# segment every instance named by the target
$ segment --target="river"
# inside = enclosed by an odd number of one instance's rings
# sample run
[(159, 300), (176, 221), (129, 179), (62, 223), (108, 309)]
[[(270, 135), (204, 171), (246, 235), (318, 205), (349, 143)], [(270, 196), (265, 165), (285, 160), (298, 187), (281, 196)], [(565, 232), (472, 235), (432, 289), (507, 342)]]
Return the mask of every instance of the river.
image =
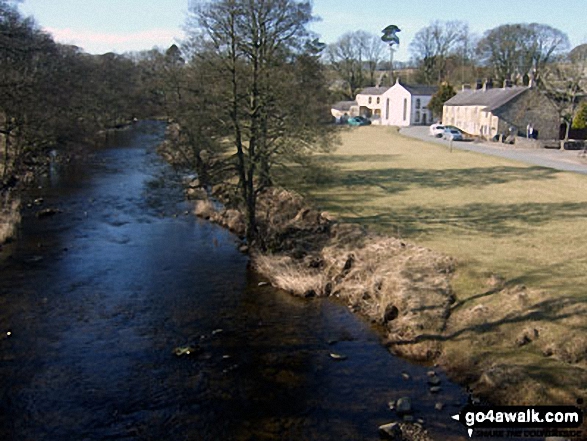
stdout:
[[(238, 252), (237, 239), (223, 229), (195, 218), (183, 196), (179, 177), (154, 151), (163, 134), (163, 124), (146, 122), (116, 134), (107, 147), (98, 149), (86, 160), (53, 170), (40, 187), (29, 192), (18, 240), (3, 251), (11, 254), (0, 263), (0, 439), (5, 441), (94, 440), (378, 440), (377, 426), (398, 419), (386, 404), (405, 395), (413, 398), (415, 415), (436, 439), (466, 439), (464, 428), (449, 418), (467, 402), (464, 392), (441, 375), (442, 392), (432, 395), (426, 382), (429, 367), (411, 364), (390, 354), (381, 344), (376, 328), (330, 299), (298, 299), (264, 284), (248, 267), (247, 256)], [(37, 211), (50, 207), (61, 211), (51, 216), (37, 217)], [(344, 354), (346, 360), (332, 360), (330, 353)], [(174, 351), (189, 348), (191, 353), (178, 356)], [(440, 401), (444, 409), (434, 409)]]

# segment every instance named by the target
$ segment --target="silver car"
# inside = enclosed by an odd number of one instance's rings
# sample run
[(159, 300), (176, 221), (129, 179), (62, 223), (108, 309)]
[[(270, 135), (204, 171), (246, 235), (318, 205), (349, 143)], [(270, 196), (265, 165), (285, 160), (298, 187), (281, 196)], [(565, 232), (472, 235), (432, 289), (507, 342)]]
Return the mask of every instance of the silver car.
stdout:
[(445, 128), (442, 135), (442, 138), (449, 141), (462, 141), (463, 139), (462, 132), (456, 129), (452, 128)]

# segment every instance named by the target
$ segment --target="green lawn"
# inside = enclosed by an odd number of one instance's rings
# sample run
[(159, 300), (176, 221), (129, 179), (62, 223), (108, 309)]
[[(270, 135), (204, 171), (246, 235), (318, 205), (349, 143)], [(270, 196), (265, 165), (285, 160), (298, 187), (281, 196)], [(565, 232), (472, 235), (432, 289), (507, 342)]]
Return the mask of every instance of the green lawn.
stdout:
[[(511, 377), (513, 370), (520, 369), (539, 384), (555, 370), (569, 370), (568, 374), (583, 382), (581, 388), (573, 381), (560, 385), (563, 395), (552, 392), (532, 392), (529, 399), (544, 400), (584, 394), (587, 381), (587, 340), (583, 336), (587, 328), (587, 177), (460, 150), (448, 151), (447, 147), (403, 137), (393, 128), (371, 126), (342, 131), (341, 145), (336, 152), (319, 157), (323, 169), (317, 183), (289, 182), (322, 209), (330, 212), (345, 220), (359, 223), (455, 257), (459, 263), (453, 285), (458, 298), (446, 334), (445, 361), (466, 370), (474, 364), (482, 371), (501, 368)], [(514, 343), (522, 334), (530, 332), (530, 342)], [(492, 383), (486, 374), (483, 382)]]

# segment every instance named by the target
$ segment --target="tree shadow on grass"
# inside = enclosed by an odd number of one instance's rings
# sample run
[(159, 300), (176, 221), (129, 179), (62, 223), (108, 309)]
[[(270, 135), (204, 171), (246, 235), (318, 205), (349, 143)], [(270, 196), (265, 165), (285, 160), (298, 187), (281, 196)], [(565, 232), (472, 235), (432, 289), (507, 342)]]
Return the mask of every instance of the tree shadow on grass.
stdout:
[(587, 203), (560, 202), (556, 203), (487, 204), (479, 203), (462, 205), (456, 207), (430, 206), (412, 206), (400, 209), (392, 208), (389, 212), (366, 216), (352, 217), (353, 221), (369, 226), (401, 231), (402, 235), (406, 237), (432, 233), (438, 230), (443, 230), (450, 228), (462, 230), (462, 234), (474, 234), (481, 233), (496, 236), (504, 236), (522, 233), (529, 226), (539, 226), (552, 221), (563, 220), (581, 219), (587, 217)]
[(368, 163), (370, 164), (375, 163), (388, 163), (396, 158), (402, 157), (402, 155), (389, 153), (391, 154), (374, 154), (352, 155), (323, 156), (319, 158), (319, 162), (331, 168), (340, 168), (341, 165), (345, 164)]
[[(519, 181), (534, 181), (553, 180), (560, 171), (542, 167), (514, 167), (506, 166), (439, 170), (433, 169), (392, 168), (363, 170), (346, 170), (339, 168), (340, 162), (335, 161), (329, 166), (324, 162), (323, 174), (320, 184), (321, 189), (328, 190), (343, 188), (354, 192), (353, 188), (369, 186), (379, 189), (388, 194), (393, 194), (415, 188), (451, 189), (456, 188), (481, 188), (488, 185), (503, 184)], [(381, 162), (389, 160), (387, 155), (376, 155), (381, 157)], [(372, 157), (367, 156), (365, 162), (373, 162)], [(352, 156), (356, 161), (360, 156)]]
[(426, 341), (449, 341), (454, 340), (464, 334), (483, 334), (495, 331), (502, 326), (511, 324), (532, 322), (537, 323), (543, 322), (549, 324), (555, 323), (568, 318), (573, 318), (576, 314), (572, 310), (573, 305), (583, 304), (582, 301), (576, 298), (567, 296), (563, 297), (550, 298), (536, 304), (523, 313), (516, 311), (509, 314), (502, 318), (495, 320), (488, 320), (484, 322), (461, 328), (454, 332), (445, 335), (439, 334), (421, 334), (412, 339), (395, 342), (393, 344), (402, 345), (420, 343)]

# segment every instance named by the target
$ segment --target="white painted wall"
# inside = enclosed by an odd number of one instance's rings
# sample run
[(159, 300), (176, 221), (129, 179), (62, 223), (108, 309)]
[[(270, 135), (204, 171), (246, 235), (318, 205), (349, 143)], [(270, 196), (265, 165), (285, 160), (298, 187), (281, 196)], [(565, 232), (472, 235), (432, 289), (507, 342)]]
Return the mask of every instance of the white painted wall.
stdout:
[[(410, 124), (412, 113), (412, 96), (401, 84), (397, 83), (382, 95), (382, 100), (384, 103), (384, 107), (382, 113), (382, 125), (405, 126), (411, 125)], [(389, 100), (389, 109), (387, 109), (387, 100)]]
[[(425, 108), (431, 100), (431, 96), (421, 95), (412, 95), (404, 86), (397, 82), (389, 90), (382, 95), (382, 109), (381, 111), (382, 117), (381, 121), (383, 125), (401, 126), (400, 127), (412, 125), (423, 124), (429, 125), (433, 123), (431, 111)], [(417, 109), (418, 99), (420, 105)], [(388, 99), (389, 101), (389, 113), (388, 110)], [(419, 112), (419, 118), (416, 117)]]
[(383, 105), (383, 99), (381, 95), (357, 94), (356, 99), (359, 107), (365, 107), (369, 109), (374, 113), (380, 113)]
[(476, 136), (491, 138), (498, 133), (499, 118), (488, 111), (486, 111), (484, 106), (443, 106), (443, 124), (448, 125), (453, 125), (467, 133)]

